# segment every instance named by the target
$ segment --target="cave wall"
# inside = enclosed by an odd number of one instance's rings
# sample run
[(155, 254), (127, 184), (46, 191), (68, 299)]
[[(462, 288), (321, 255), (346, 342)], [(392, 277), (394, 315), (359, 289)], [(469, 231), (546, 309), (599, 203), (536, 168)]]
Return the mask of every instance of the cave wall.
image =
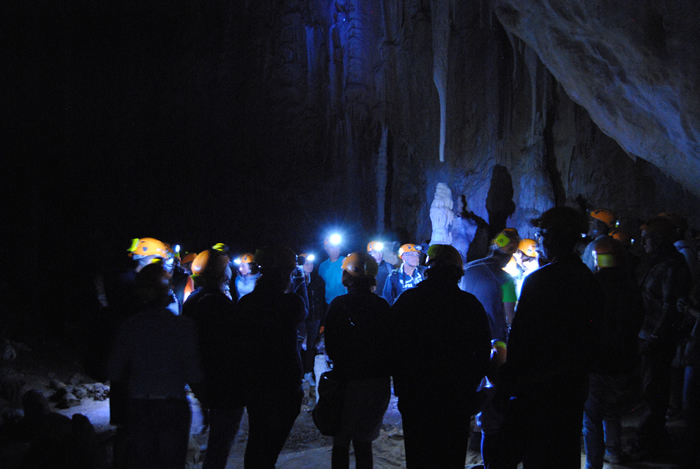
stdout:
[[(368, 0), (338, 0), (331, 2), (276, 2), (276, 12), (249, 1), (239, 19), (268, 47), (256, 51), (257, 63), (244, 71), (251, 82), (264, 78), (268, 106), (276, 111), (287, 148), (299, 155), (302, 146), (305, 159), (322, 178), (315, 178), (315, 192), (306, 195), (334, 222), (354, 225), (366, 233), (387, 233), (404, 241), (427, 242), (431, 231), (428, 210), (437, 182), (447, 182), (455, 198), (464, 199), (466, 210), (489, 223), (491, 233), (507, 225), (531, 234), (528, 220), (555, 204), (610, 208), (619, 213), (623, 227), (635, 231), (640, 220), (666, 210), (677, 211), (697, 219), (698, 208), (693, 128), (658, 128), (664, 114), (650, 117), (648, 108), (663, 97), (637, 86), (635, 99), (584, 100), (572, 81), (615, 93), (610, 82), (620, 82), (629, 64), (618, 56), (630, 53), (631, 41), (640, 34), (634, 27), (622, 28), (631, 34), (626, 47), (616, 51), (615, 78), (584, 61), (573, 68), (569, 50), (576, 49), (579, 61), (593, 50), (604, 55), (601, 43), (589, 43), (582, 32), (543, 50), (542, 21), (534, 23), (538, 8), (529, 5), (516, 15), (514, 2), (496, 2), (495, 9), (487, 2)], [(602, 37), (613, 24), (610, 10), (589, 8), (572, 13), (591, 35), (600, 27)], [(648, 42), (640, 41), (642, 49), (632, 58), (659, 70), (658, 59)], [(263, 31), (250, 19), (276, 17), (298, 19)], [(678, 105), (689, 91), (678, 76), (670, 83)], [(284, 91), (301, 85), (310, 99)], [(274, 65), (272, 57), (297, 70), (296, 74)], [(568, 6), (560, 2), (551, 8), (564, 17)], [(257, 96), (246, 107), (256, 109)], [(671, 50), (678, 38), (665, 44)], [(654, 151), (640, 151), (641, 144)], [(308, 216), (319, 219), (318, 211)]]
[[(698, 94), (700, 39), (695, 27), (699, 4), (693, 0), (643, 1), (574, 0), (461, 2), (456, 0), (214, 0), (210, 2), (125, 1), (114, 4), (77, 0), (65, 3), (41, 0), (4, 5), (0, 31), (7, 50), (2, 56), (0, 132), (4, 224), (0, 260), (18, 271), (7, 270), (2, 284), (20, 292), (22, 278), (42, 278), (45, 309), (72, 286), (70, 281), (90, 271), (96, 252), (139, 236), (153, 236), (194, 250), (225, 241), (238, 253), (278, 241), (301, 251), (317, 249), (328, 228), (344, 228), (348, 249), (359, 249), (375, 236), (402, 242), (426, 242), (431, 236), (429, 208), (439, 181), (450, 187), (456, 205), (472, 218), (457, 218), (462, 244), (477, 238), (476, 257), (491, 233), (507, 224), (531, 235), (528, 220), (555, 204), (606, 206), (620, 213), (624, 228), (636, 229), (637, 221), (671, 209), (687, 215), (699, 227)], [(40, 246), (27, 253), (14, 246)], [(65, 310), (80, 311), (66, 302)]]

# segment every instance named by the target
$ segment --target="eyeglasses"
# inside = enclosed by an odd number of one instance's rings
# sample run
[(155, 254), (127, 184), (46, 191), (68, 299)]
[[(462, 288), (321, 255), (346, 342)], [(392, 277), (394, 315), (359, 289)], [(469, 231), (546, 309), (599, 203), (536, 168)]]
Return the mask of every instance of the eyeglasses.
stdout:
[(411, 257), (420, 257), (420, 254), (415, 252), (406, 252), (408, 253), (404, 253), (402, 257), (404, 256)]

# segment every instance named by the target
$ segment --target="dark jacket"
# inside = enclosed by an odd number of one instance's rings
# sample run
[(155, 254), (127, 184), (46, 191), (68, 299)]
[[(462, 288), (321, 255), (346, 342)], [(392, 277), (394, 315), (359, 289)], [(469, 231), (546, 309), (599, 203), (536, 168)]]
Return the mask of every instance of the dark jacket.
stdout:
[(628, 374), (633, 370), (638, 358), (638, 335), (644, 315), (644, 306), (639, 288), (631, 281), (625, 267), (604, 268), (594, 274), (600, 285), (604, 295), (604, 311), (601, 327), (599, 358), (593, 369), (594, 372), (602, 374)]
[(664, 340), (674, 340), (682, 319), (681, 315), (677, 310), (676, 304), (678, 299), (687, 295), (690, 289), (691, 274), (683, 256), (669, 243), (651, 262), (643, 275), (640, 285), (645, 306), (645, 316), (639, 335), (640, 339), (651, 340), (655, 336)]
[(578, 257), (572, 255), (547, 265), (531, 273), (525, 280), (509, 336), (507, 361), (501, 369), (500, 393), (504, 396), (540, 395), (544, 393), (562, 394), (564, 389), (572, 391), (572, 398), (585, 400), (585, 386), (590, 372), (598, 357), (601, 324), (603, 311), (602, 292), (593, 274)]
[(300, 391), (303, 373), (301, 360), (297, 345), (297, 330), (300, 323), (305, 319), (306, 311), (303, 300), (296, 293), (280, 293), (268, 287), (263, 274), (254, 291), (242, 297), (238, 304), (237, 316), (240, 326), (240, 346), (245, 352), (244, 359), (245, 389), (246, 395), (275, 392), (279, 393)]
[(391, 308), (393, 323), (394, 387), (399, 399), (436, 402), (466, 404), (473, 411), (478, 383), (486, 373), (490, 360), (490, 333), (487, 316), (481, 304), (473, 295), (460, 290), (457, 285), (439, 278), (428, 278), (417, 286), (404, 292)]
[(235, 318), (235, 305), (224, 293), (217, 289), (200, 287), (189, 296), (183, 307), (183, 316), (192, 318), (197, 326), (203, 368), (205, 379), (203, 385), (192, 389), (198, 398), (213, 408), (236, 408), (244, 406), (241, 389), (241, 350), (237, 347), (239, 331)]
[(374, 294), (368, 289), (355, 289), (351, 287), (348, 294), (337, 297), (331, 302), (326, 320), (325, 335), (326, 350), (334, 365), (334, 370), (347, 379), (361, 379), (385, 377), (390, 376), (390, 331), (391, 319), (389, 305), (384, 299)]
[(308, 313), (306, 322), (310, 322), (319, 321), (322, 325), (325, 318), (328, 306), (325, 299), (325, 281), (316, 273), (312, 271), (310, 278), (310, 282), (306, 284), (308, 299)]

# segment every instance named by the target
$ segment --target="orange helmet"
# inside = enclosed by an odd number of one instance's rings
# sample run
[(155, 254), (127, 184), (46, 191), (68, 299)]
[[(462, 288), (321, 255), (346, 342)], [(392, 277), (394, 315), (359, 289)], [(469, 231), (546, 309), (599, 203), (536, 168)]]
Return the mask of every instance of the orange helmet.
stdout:
[(197, 284), (198, 278), (208, 277), (214, 279), (223, 278), (226, 269), (230, 260), (228, 256), (217, 250), (213, 249), (209, 249), (200, 253), (194, 260), (191, 267), (193, 278)]
[(382, 251), (384, 247), (383, 243), (380, 241), (370, 241), (367, 246), (367, 252), (374, 251)]
[(594, 209), (590, 214), (590, 216), (601, 221), (606, 224), (609, 228), (613, 228), (616, 222), (616, 218), (615, 214), (611, 211), (607, 209)]
[(351, 276), (361, 278), (375, 278), (378, 272), (378, 265), (373, 257), (367, 253), (353, 252), (344, 258), (342, 265), (342, 269), (350, 274)]
[(241, 255), (239, 259), (240, 259), (240, 263), (254, 263), (254, 254), (250, 253), (246, 253), (242, 255)]
[(619, 241), (626, 246), (631, 246), (632, 242), (632, 238), (631, 238), (630, 234), (618, 228), (614, 228), (609, 232), (609, 236), (611, 236), (615, 239)]
[(134, 255), (143, 256), (156, 256), (165, 259), (169, 258), (169, 249), (166, 244), (154, 238), (141, 238), (133, 244), (130, 250)]
[(181, 264), (185, 264), (188, 263), (193, 262), (196, 257), (197, 257), (198, 253), (193, 252), (191, 253), (186, 253), (182, 258)]
[(520, 241), (518, 248), (522, 252), (529, 257), (537, 257), (537, 253), (536, 249), (537, 245), (536, 241), (526, 238)]
[(403, 244), (399, 249), (398, 253), (399, 257), (402, 257), (404, 253), (410, 252), (414, 252), (421, 253), (422, 251), (422, 246), (408, 243), (407, 244)]

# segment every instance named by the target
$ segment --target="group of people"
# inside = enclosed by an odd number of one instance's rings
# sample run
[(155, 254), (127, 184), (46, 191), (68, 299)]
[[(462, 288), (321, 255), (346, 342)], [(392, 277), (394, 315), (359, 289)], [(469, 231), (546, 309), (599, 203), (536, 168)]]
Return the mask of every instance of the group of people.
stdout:
[[(535, 240), (521, 239), (516, 229), (506, 228), (494, 237), (488, 257), (464, 264), (463, 255), (450, 245), (405, 244), (400, 247), (398, 267), (385, 262), (381, 242), (371, 241), (365, 250), (341, 257), (339, 242), (329, 237), (323, 242), (328, 258), (316, 268), (314, 255), (272, 245), (240, 256), (237, 264), (224, 244), (172, 264), (168, 245), (148, 237), (136, 242), (131, 255), (138, 265), (124, 276), (119, 302), (131, 304), (117, 330), (105, 368), (111, 387), (112, 422), (120, 428), (114, 459), (125, 467), (183, 467), (191, 416), (184, 387), (188, 384), (201, 404), (210, 429), (204, 468), (224, 468), (245, 410), (250, 422), (244, 463), (247, 468), (273, 468), (302, 406), (304, 379), (313, 387), (321, 372), (313, 367), (320, 357), (346, 385), (340, 429), (333, 438), (332, 468), (349, 468), (349, 447), (353, 445), (357, 469), (373, 467), (372, 442), (377, 438), (393, 387), (402, 416), (407, 468), (464, 468), (472, 416), (476, 414), (482, 433), (482, 454), (485, 468), (567, 468), (580, 467), (580, 438), (583, 430), (588, 469), (601, 469), (604, 461), (619, 462), (623, 456), (619, 429), (626, 391), (639, 375), (649, 412), (628, 456), (645, 457), (663, 448), (668, 437), (664, 429), (671, 391), (671, 363), (680, 347), (685, 371), (683, 402), (690, 435), (696, 438), (699, 423), (696, 333), (700, 287), (691, 290), (698, 259), (684, 236), (686, 230), (672, 213), (655, 217), (642, 227), (643, 261), (629, 251), (629, 238), (615, 228), (615, 216), (605, 208), (586, 214), (570, 207), (554, 207), (534, 221)], [(688, 464), (698, 463), (697, 444), (689, 445)], [(582, 252), (582, 233), (593, 240)]]

